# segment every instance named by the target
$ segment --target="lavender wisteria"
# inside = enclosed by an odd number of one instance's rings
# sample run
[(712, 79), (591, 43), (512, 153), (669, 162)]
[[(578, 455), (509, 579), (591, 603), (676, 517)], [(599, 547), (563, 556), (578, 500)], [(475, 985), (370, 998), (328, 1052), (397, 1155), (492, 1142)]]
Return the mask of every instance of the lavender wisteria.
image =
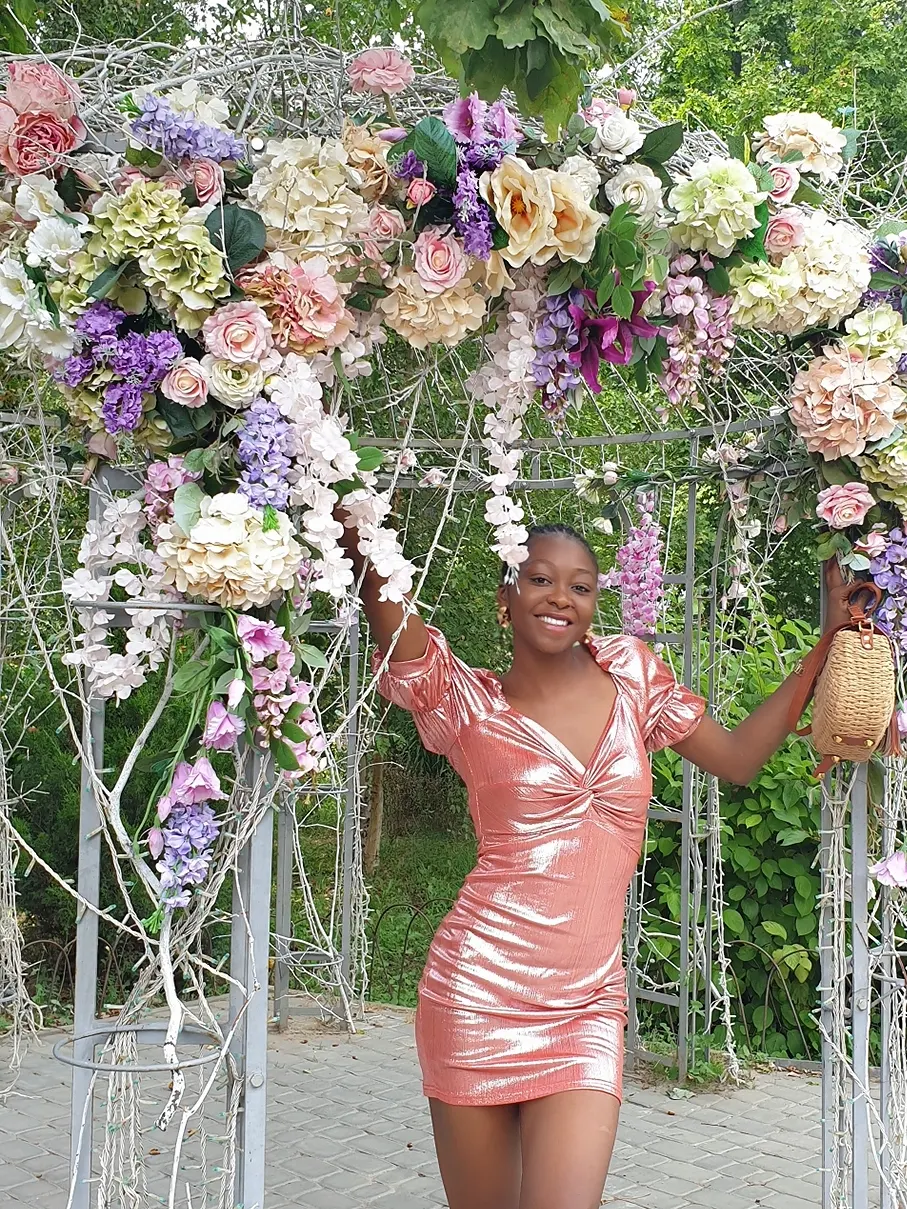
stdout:
[(664, 595), (664, 573), (661, 561), (663, 542), (660, 525), (654, 517), (655, 499), (653, 493), (641, 492), (636, 497), (637, 523), (630, 529), (627, 541), (617, 552), (617, 567), (604, 577), (604, 586), (621, 589), (623, 628), (626, 633), (642, 638), (652, 636), (657, 626), (660, 606)]
[(886, 545), (881, 554), (871, 560), (869, 569), (876, 585), (883, 590), (884, 596), (876, 615), (878, 620), (885, 626), (897, 648), (903, 653), (907, 653), (907, 536), (901, 528), (894, 528), (885, 536)]
[(201, 757), (193, 764), (182, 762), (176, 766), (169, 791), (157, 803), (157, 813), (162, 826), (152, 829), (148, 836), (149, 849), (153, 857), (158, 858), (157, 869), (161, 879), (161, 905), (168, 911), (188, 906), (194, 888), (203, 884), (208, 876), (214, 845), (221, 830), (210, 801), (226, 799), (216, 773), (206, 757)]
[(226, 161), (241, 161), (245, 154), (245, 143), (230, 132), (200, 121), (194, 114), (175, 111), (164, 98), (148, 93), (142, 99), (141, 113), (130, 123), (130, 131), (145, 146), (172, 161), (208, 159), (216, 163)]
[(552, 419), (562, 419), (582, 384), (582, 375), (572, 356), (580, 341), (579, 331), (572, 309), (583, 305), (581, 290), (573, 289), (566, 293), (546, 296), (542, 306), (543, 314), (535, 330), (534, 338), (537, 350), (532, 367), (533, 377), (541, 392), (541, 404)]
[(662, 312), (676, 320), (666, 331), (668, 350), (659, 382), (671, 403), (678, 406), (686, 402), (696, 404), (703, 368), (708, 368), (714, 375), (720, 373), (735, 344), (731, 318), (731, 298), (714, 292), (696, 270), (705, 272), (712, 268), (712, 260), (705, 254), (682, 253), (671, 262)]
[(288, 472), (290, 468), (292, 443), (291, 426), (282, 416), (276, 402), (259, 396), (253, 401), (245, 415), (245, 421), (239, 433), (238, 454), (243, 467), (238, 490), (256, 507), (263, 508), (268, 505), (282, 511), (287, 507), (289, 492)]

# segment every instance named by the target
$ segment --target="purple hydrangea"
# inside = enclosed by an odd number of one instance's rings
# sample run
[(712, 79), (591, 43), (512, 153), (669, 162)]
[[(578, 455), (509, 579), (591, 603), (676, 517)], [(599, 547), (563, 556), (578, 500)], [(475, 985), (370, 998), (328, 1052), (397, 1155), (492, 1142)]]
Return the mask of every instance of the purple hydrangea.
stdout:
[(882, 554), (871, 560), (869, 569), (875, 583), (884, 593), (883, 601), (876, 614), (876, 618), (889, 634), (902, 653), (907, 653), (907, 537), (901, 529), (895, 528), (887, 534), (887, 546)]
[(207, 879), (214, 845), (219, 834), (220, 825), (210, 805), (205, 802), (196, 804), (174, 804), (161, 833), (163, 848), (162, 857), (157, 866), (161, 881), (163, 905), (170, 910), (187, 906), (191, 895), (190, 887), (201, 885)]
[(239, 434), (238, 453), (243, 469), (240, 479), (239, 490), (253, 506), (260, 508), (270, 505), (279, 510), (286, 510), (289, 493), (288, 473), (291, 464), (290, 449), (290, 426), (280, 413), (275, 403), (263, 397), (257, 397), (246, 411), (245, 423)]
[(74, 354), (67, 358), (61, 369), (55, 372), (55, 377), (64, 384), (72, 389), (76, 388), (91, 374), (95, 367), (95, 359), (90, 355), (84, 355)]
[(140, 425), (143, 413), (143, 402), (144, 392), (142, 386), (126, 382), (110, 383), (106, 388), (101, 413), (106, 431), (112, 435), (122, 432), (132, 432)]
[(575, 289), (564, 294), (547, 296), (544, 300), (542, 317), (536, 328), (534, 338), (537, 351), (532, 368), (534, 379), (542, 394), (542, 406), (556, 419), (562, 418), (582, 383), (582, 375), (571, 357), (580, 340), (579, 330), (570, 308), (582, 305), (582, 294)]
[(119, 325), (126, 317), (126, 313), (106, 300), (94, 301), (77, 320), (75, 324), (75, 331), (80, 335), (96, 340), (106, 336), (114, 335)]
[(412, 150), (408, 150), (401, 157), (394, 171), (396, 177), (402, 180), (409, 180), (426, 177), (426, 169), (423, 163)]
[(245, 143), (230, 132), (202, 122), (194, 114), (176, 112), (165, 99), (147, 93), (142, 102), (142, 113), (131, 122), (130, 130), (147, 148), (159, 152), (170, 161), (208, 159), (218, 163), (227, 160), (242, 160), (245, 154)]
[(465, 167), (458, 172), (457, 186), (452, 199), (455, 209), (454, 226), (457, 233), (463, 240), (465, 250), (468, 254), (487, 261), (492, 249), (493, 225), (492, 213), (479, 194), (479, 177), (471, 168)]

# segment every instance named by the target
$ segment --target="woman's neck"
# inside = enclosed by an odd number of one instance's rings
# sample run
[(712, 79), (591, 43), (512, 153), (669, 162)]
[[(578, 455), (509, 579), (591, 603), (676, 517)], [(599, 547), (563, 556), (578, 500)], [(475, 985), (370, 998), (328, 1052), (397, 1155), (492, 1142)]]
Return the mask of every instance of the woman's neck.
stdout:
[(588, 654), (584, 645), (579, 643), (564, 651), (553, 654), (542, 652), (515, 639), (511, 667), (502, 680), (510, 695), (519, 700), (538, 699), (556, 695), (571, 684), (582, 669)]

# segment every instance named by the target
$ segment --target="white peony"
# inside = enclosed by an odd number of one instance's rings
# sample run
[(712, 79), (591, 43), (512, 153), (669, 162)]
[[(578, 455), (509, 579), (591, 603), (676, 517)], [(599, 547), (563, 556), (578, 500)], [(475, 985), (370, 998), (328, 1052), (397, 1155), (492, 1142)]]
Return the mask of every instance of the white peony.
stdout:
[(266, 378), (266, 369), (259, 362), (236, 362), (216, 359), (210, 354), (205, 354), (201, 360), (201, 366), (208, 379), (210, 392), (224, 404), (234, 409), (238, 409), (248, 405), (262, 391)]
[(42, 174), (33, 174), (22, 179), (15, 193), (15, 211), (19, 218), (26, 222), (35, 222), (64, 212), (65, 204), (56, 189), (52, 179)]
[(623, 161), (627, 159), (643, 145), (644, 137), (639, 124), (617, 105), (596, 98), (583, 113), (587, 123), (595, 129), (595, 136), (591, 147), (595, 153), (612, 160)]
[(237, 493), (223, 493), (202, 501), (201, 514), (187, 537), (173, 522), (159, 526), (157, 552), (164, 565), (163, 581), (182, 593), (233, 609), (267, 605), (295, 585), (297, 573), (303, 561), (304, 551), (287, 516), (276, 512), (273, 528), (264, 529), (264, 513)]
[(799, 172), (815, 173), (825, 182), (833, 181), (843, 168), (842, 152), (847, 140), (842, 130), (817, 113), (788, 112), (769, 116), (765, 120), (765, 131), (755, 137), (754, 142), (758, 149), (756, 157), (759, 162), (767, 163), (778, 162), (794, 152), (803, 157), (794, 163)]
[(651, 168), (642, 164), (626, 164), (606, 183), (605, 194), (614, 207), (625, 203), (633, 213), (641, 217), (652, 217), (662, 211), (662, 182)]
[(41, 219), (28, 237), (26, 243), (26, 261), (29, 266), (36, 267), (42, 266), (56, 274), (62, 276), (68, 274), (71, 258), (81, 250), (85, 231), (78, 225), (70, 222), (65, 218), (55, 216)]
[(282, 234), (288, 234), (290, 244), (329, 256), (339, 256), (344, 250), (344, 241), (366, 229), (369, 212), (362, 197), (352, 190), (359, 184), (358, 176), (350, 166), (347, 152), (338, 139), (321, 139), (313, 137), (270, 141), (249, 187), (248, 198), (250, 205), (259, 212), (278, 243)]
[(588, 204), (592, 202), (599, 190), (601, 179), (599, 170), (595, 164), (585, 156), (577, 154), (570, 156), (560, 165), (559, 172), (575, 179), (579, 184), (582, 191), (584, 201)]

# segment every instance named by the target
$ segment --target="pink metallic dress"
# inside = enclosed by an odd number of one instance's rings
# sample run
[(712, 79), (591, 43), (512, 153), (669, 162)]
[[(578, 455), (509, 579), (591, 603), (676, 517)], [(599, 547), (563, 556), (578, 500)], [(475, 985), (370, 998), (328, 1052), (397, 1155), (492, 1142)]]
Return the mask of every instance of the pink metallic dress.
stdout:
[(640, 855), (652, 785), (648, 754), (681, 741), (694, 730), (705, 709), (704, 701), (677, 683), (669, 668), (639, 640), (623, 636), (588, 640), (589, 649), (616, 686), (616, 698), (611, 717), (587, 768), (542, 725), (511, 709), (494, 674), (469, 667), (452, 655), (443, 636), (432, 628), (426, 654), (418, 661), (391, 664), (380, 680), (381, 694), (412, 713), (425, 747), (446, 757), (468, 787), (470, 811), (478, 840), (478, 860), (433, 939), (419, 988), (416, 1035), (425, 1095), (456, 1105), (512, 1104), (572, 1089), (595, 1089), (621, 1097), (626, 998), (622, 935), (626, 894)]

